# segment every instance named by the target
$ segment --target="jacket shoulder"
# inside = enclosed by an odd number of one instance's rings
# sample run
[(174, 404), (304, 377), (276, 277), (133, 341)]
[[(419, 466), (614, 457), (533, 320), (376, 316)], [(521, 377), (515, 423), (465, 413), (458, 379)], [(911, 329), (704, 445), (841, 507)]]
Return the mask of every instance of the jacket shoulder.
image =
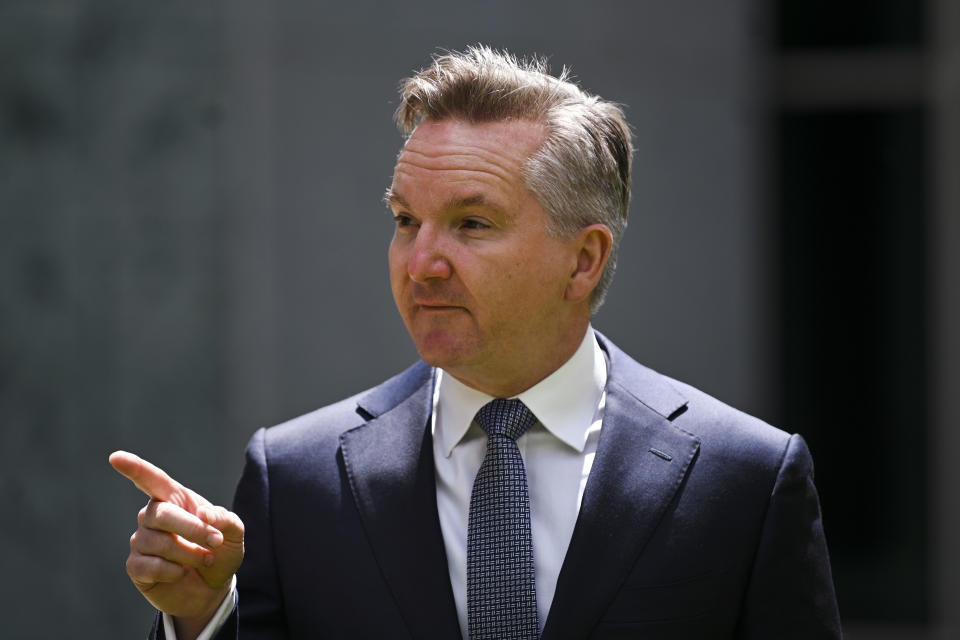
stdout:
[(262, 436), (264, 450), (271, 459), (281, 458), (288, 455), (299, 456), (302, 452), (320, 447), (338, 447), (341, 435), (398, 404), (408, 397), (432, 375), (432, 368), (421, 361), (382, 383), (334, 403), (257, 432), (251, 442)]
[(637, 362), (601, 334), (601, 344), (610, 359), (611, 380), (625, 389), (640, 401), (664, 417), (675, 427), (695, 437), (700, 443), (700, 456), (716, 457), (732, 463), (757, 464), (776, 467), (781, 462), (791, 437), (788, 433), (725, 403), (693, 386), (664, 375)]
[(764, 460), (779, 464), (791, 438), (791, 434), (771, 425), (763, 420), (735, 408), (688, 384), (663, 376), (666, 380), (688, 399), (685, 411), (677, 416), (674, 421), (675, 425), (697, 436), (701, 441), (701, 448), (731, 459)]

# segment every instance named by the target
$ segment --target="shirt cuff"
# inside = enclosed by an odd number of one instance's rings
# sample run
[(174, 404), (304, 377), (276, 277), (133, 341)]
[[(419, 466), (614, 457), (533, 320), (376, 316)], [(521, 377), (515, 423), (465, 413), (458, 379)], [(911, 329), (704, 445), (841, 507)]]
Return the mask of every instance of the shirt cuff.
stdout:
[[(210, 640), (227, 621), (237, 602), (236, 576), (234, 575), (232, 579), (230, 592), (226, 596), (213, 616), (196, 640)], [(164, 632), (166, 640), (177, 640), (172, 616), (166, 613), (162, 613)]]

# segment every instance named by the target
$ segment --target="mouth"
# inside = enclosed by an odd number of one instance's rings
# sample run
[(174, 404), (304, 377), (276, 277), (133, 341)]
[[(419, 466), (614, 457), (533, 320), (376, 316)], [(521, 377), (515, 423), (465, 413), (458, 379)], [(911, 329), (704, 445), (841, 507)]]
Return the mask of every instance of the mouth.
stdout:
[(460, 296), (453, 295), (451, 291), (447, 296), (443, 291), (435, 290), (427, 290), (424, 286), (423, 290), (414, 290), (410, 292), (410, 301), (417, 310), (428, 312), (440, 312), (461, 311), (466, 310), (466, 306), (461, 303)]
[(416, 303), (419, 310), (426, 311), (446, 311), (461, 310), (462, 307), (453, 305), (437, 304)]

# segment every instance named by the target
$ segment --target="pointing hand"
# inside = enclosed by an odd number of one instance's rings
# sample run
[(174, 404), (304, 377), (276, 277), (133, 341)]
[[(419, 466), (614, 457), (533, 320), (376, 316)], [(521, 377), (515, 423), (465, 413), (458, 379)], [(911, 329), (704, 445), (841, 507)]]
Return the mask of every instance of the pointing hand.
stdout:
[(225, 508), (213, 505), (200, 495), (176, 481), (159, 468), (131, 453), (116, 450), (109, 458), (111, 465), (151, 498), (138, 515), (138, 528), (130, 538), (130, 552), (126, 564), (127, 573), (136, 587), (153, 606), (177, 618), (178, 635), (184, 627), (184, 636), (193, 636), (187, 629), (201, 630), (213, 615), (230, 590), (231, 580), (243, 560), (244, 526), (239, 517)]

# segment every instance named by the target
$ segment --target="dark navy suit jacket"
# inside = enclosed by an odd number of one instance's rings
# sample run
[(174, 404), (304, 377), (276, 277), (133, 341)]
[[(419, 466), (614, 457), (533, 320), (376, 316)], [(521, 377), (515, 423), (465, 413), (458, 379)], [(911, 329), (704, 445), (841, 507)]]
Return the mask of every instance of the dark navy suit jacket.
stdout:
[[(638, 638), (650, 640), (840, 638), (839, 620), (809, 452), (801, 436), (787, 434), (638, 364), (602, 336), (598, 336), (610, 362), (606, 404), (598, 451), (542, 636), (543, 640)], [(432, 368), (421, 362), (372, 390), (256, 434), (252, 438), (233, 507), (246, 524), (246, 557), (238, 575), (239, 607), (217, 639), (328, 638), (406, 638), (448, 640), (461, 637), (448, 572), (436, 504), (434, 466), (429, 422), (432, 406)]]

